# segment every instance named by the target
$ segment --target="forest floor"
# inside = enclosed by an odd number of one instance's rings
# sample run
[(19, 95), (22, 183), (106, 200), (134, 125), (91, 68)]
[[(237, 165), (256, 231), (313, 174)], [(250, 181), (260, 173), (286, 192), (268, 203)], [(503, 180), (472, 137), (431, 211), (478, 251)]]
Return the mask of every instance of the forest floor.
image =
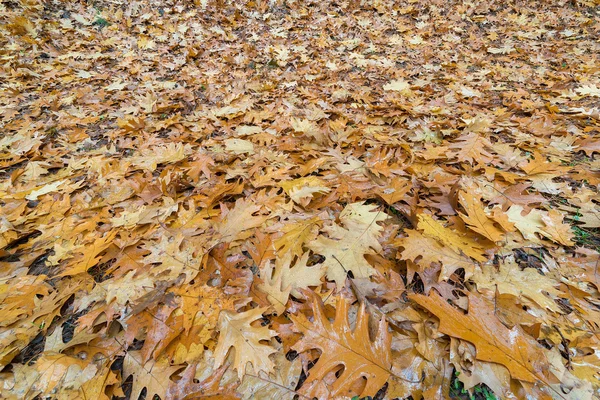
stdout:
[(444, 399), (600, 399), (600, 9), (594, 0), (564, 1), (232, 1), (67, 1), (5, 0), (0, 6), (0, 397), (6, 399), (359, 399)]

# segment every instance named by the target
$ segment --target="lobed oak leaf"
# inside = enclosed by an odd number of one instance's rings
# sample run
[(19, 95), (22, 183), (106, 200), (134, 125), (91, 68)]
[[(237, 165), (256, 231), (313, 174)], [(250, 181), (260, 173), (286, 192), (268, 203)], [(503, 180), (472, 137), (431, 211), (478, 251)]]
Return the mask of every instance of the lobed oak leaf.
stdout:
[(381, 211), (374, 212), (378, 207), (359, 203), (353, 203), (346, 206), (340, 214), (340, 220), (344, 226), (333, 225), (323, 228), (329, 237), (320, 236), (308, 245), (310, 249), (326, 258), (323, 264), (327, 271), (326, 275), (328, 279), (335, 281), (338, 288), (343, 288), (348, 271), (352, 271), (354, 278), (367, 278), (373, 274), (374, 268), (365, 260), (364, 256), (381, 250), (381, 246), (378, 241), (383, 229), (378, 223), (387, 219), (388, 215)]
[(103, 302), (107, 305), (112, 305), (115, 309), (119, 310), (123, 308), (128, 304), (135, 302), (154, 288), (154, 281), (151, 277), (142, 275), (136, 276), (135, 271), (130, 271), (119, 280), (111, 279), (97, 284), (90, 293), (81, 297), (76, 304), (77, 311), (83, 310), (95, 302)]
[(512, 255), (500, 261), (497, 268), (494, 265), (486, 264), (482, 266), (480, 271), (476, 271), (472, 278), (477, 285), (478, 290), (483, 293), (486, 292), (491, 294), (497, 291), (500, 294), (511, 294), (518, 298), (524, 297), (542, 307), (557, 313), (561, 313), (561, 309), (558, 305), (550, 296), (557, 297), (562, 293), (555, 288), (557, 282), (547, 276), (543, 275), (535, 268), (526, 268), (522, 270), (514, 260)]
[(131, 391), (131, 399), (138, 399), (143, 389), (146, 388), (146, 397), (152, 398), (155, 394), (164, 399), (171, 382), (170, 377), (178, 370), (183, 367), (179, 365), (171, 365), (166, 357), (162, 357), (157, 360), (151, 359), (145, 363), (142, 362), (142, 356), (140, 351), (128, 351), (125, 356), (123, 363), (123, 379), (133, 375), (133, 383)]
[(285, 356), (284, 352), (280, 350), (275, 355), (275, 371), (270, 375), (263, 372), (257, 375), (246, 374), (241, 384), (237, 389), (244, 400), (259, 399), (293, 400), (297, 394), (295, 388), (300, 377), (302, 366), (299, 358), (289, 361)]
[(34, 365), (16, 365), (16, 370), (12, 381), (6, 380), (0, 392), (3, 398), (12, 399), (31, 399), (38, 397), (68, 398), (70, 395), (77, 394), (84, 384), (94, 377), (98, 371), (98, 367), (92, 362), (54, 352), (49, 351), (43, 353)]
[(324, 181), (315, 176), (307, 176), (309, 177), (300, 178), (289, 181), (281, 182), (280, 185), (295, 203), (299, 204), (306, 207), (310, 202), (314, 194), (322, 194), (330, 192), (332, 190), (327, 187)]
[(380, 319), (374, 341), (369, 334), (369, 315), (366, 311), (364, 303), (360, 305), (356, 318), (355, 328), (351, 330), (348, 318), (348, 305), (344, 299), (339, 297), (336, 303), (336, 314), (333, 324), (325, 317), (322, 301), (314, 295), (311, 298), (311, 305), (315, 321), (311, 322), (302, 314), (290, 316), (296, 329), (303, 334), (302, 339), (292, 347), (300, 353), (316, 348), (322, 352), (315, 366), (308, 371), (308, 376), (300, 391), (311, 397), (318, 392), (318, 387), (329, 373), (343, 367), (343, 371), (331, 385), (330, 396), (336, 397), (349, 394), (347, 389), (359, 381), (366, 380), (358, 396), (374, 396), (377, 392), (386, 382), (391, 374), (392, 357), (391, 350), (391, 339), (385, 318)]
[(394, 91), (399, 92), (404, 95), (410, 95), (411, 93), (410, 87), (410, 83), (403, 80), (403, 79), (400, 79), (391, 81), (382, 87), (386, 91)]
[(170, 344), (184, 331), (184, 316), (183, 312), (180, 308), (174, 309), (165, 304), (161, 304), (153, 315), (151, 325), (146, 327), (147, 333), (144, 343), (141, 350), (142, 363), (147, 363), (151, 358), (158, 359), (165, 349)]
[(419, 267), (418, 272), (422, 272), (431, 267), (432, 263), (437, 263), (441, 264), (441, 271), (438, 280), (440, 281), (447, 280), (458, 268), (464, 268), (466, 278), (470, 277), (473, 273), (476, 264), (466, 257), (460, 254), (449, 247), (444, 245), (432, 238), (425, 236), (418, 231), (414, 230), (406, 230), (407, 236), (395, 242), (404, 249), (399, 254), (399, 259), (414, 261)]
[(216, 226), (216, 230), (224, 241), (231, 242), (251, 236), (250, 230), (259, 227), (268, 218), (262, 215), (254, 216), (261, 208), (261, 206), (254, 204), (250, 200), (238, 199), (233, 209), (224, 212), (220, 222)]
[(465, 314), (452, 306), (443, 298), (434, 291), (428, 296), (417, 294), (408, 295), (410, 299), (434, 314), (440, 321), (439, 331), (450, 336), (465, 340), (473, 344), (477, 348), (476, 359), (501, 364), (507, 368), (513, 378), (527, 382), (548, 381), (543, 372), (548, 370), (548, 362), (541, 346), (528, 336), (517, 326), (509, 329), (503, 325), (495, 315), (493, 306), (478, 295), (471, 293), (469, 297), (469, 312)]
[(535, 209), (530, 211), (527, 215), (523, 215), (523, 207), (518, 205), (513, 205), (508, 209), (507, 214), (509, 221), (514, 223), (515, 227), (519, 230), (525, 239), (530, 240), (536, 243), (540, 243), (536, 233), (563, 245), (570, 246), (574, 244), (571, 239), (574, 235), (569, 224), (563, 224), (563, 216), (558, 210), (551, 210), (548, 212)]
[(260, 342), (265, 341), (269, 341), (276, 333), (263, 326), (257, 327), (250, 325), (254, 322), (262, 318), (262, 314), (267, 308), (258, 308), (241, 313), (237, 313), (229, 311), (221, 311), (217, 328), (220, 333), (219, 339), (215, 351), (215, 369), (223, 365), (230, 348), (234, 348), (234, 360), (233, 364), (237, 371), (240, 379), (245, 375), (247, 363), (251, 363), (255, 373), (266, 372), (267, 374), (272, 372), (274, 365), (269, 356), (277, 351), (270, 346)]
[(50, 193), (57, 192), (62, 185), (68, 182), (68, 180), (58, 180), (51, 183), (46, 184), (40, 187), (34, 189), (24, 196), (27, 200), (33, 201), (37, 200), (41, 196)]
[(324, 265), (320, 263), (314, 265), (308, 266), (309, 252), (306, 252), (297, 258), (292, 267), (291, 255), (284, 256), (276, 261), (282, 270), (282, 287), (290, 287), (292, 295), (297, 296), (301, 295), (299, 289), (306, 289), (310, 286), (318, 286), (322, 284), (321, 279), (324, 275), (326, 271)]
[(233, 392), (231, 385), (222, 386), (221, 381), (228, 366), (225, 365), (214, 371), (205, 379), (200, 382), (196, 381), (196, 371), (200, 363), (191, 364), (183, 371), (181, 379), (176, 382), (170, 382), (166, 395), (165, 400), (190, 400), (199, 398), (217, 400), (229, 400), (240, 399)]
[(249, 244), (245, 246), (253, 261), (256, 266), (260, 267), (264, 265), (267, 261), (275, 259), (275, 249), (273, 245), (273, 241), (271, 236), (264, 233), (257, 229), (254, 235), (256, 239), (248, 239)]
[(132, 158), (133, 164), (151, 172), (155, 171), (159, 164), (168, 164), (175, 163), (184, 159), (189, 154), (193, 151), (189, 144), (175, 143), (172, 142), (162, 146), (155, 146), (151, 148), (146, 148), (141, 150), (139, 155)]
[(389, 186), (381, 189), (378, 191), (378, 195), (390, 206), (404, 199), (405, 195), (412, 189), (412, 185), (409, 180), (396, 177), (396, 178), (391, 179)]
[(182, 274), (185, 275), (185, 283), (191, 281), (198, 273), (203, 255), (202, 249), (196, 242), (194, 246), (179, 233), (175, 236), (171, 236), (169, 233), (165, 232), (160, 238), (159, 242), (149, 242), (146, 249), (151, 252), (144, 258), (145, 264), (154, 264), (148, 273), (154, 277), (159, 277), (163, 279), (169, 278), (176, 281)]
[(247, 140), (241, 139), (227, 139), (224, 141), (226, 148), (226, 150), (235, 154), (254, 154), (254, 147), (253, 143)]
[(260, 269), (260, 275), (259, 282), (255, 285), (260, 291), (267, 295), (267, 299), (275, 311), (275, 313), (279, 315), (284, 312), (291, 290), (291, 284), (285, 285), (283, 283), (283, 275), (284, 271), (280, 268), (275, 269), (271, 261), (267, 261)]
[(449, 145), (449, 149), (453, 152), (450, 153), (451, 157), (455, 157), (459, 162), (467, 162), (471, 164), (475, 162), (485, 164), (490, 163), (493, 159), (493, 154), (489, 153), (486, 149), (491, 148), (491, 144), (488, 139), (485, 138), (474, 132), (470, 132), (461, 136), (453, 143)]
[(465, 210), (467, 214), (459, 213), (460, 216), (471, 229), (494, 242), (502, 241), (504, 236), (504, 231), (497, 227), (494, 220), (488, 217), (478, 198), (467, 192), (460, 191), (459, 196), (459, 201)]
[(7, 327), (18, 321), (21, 318), (32, 315), (39, 304), (39, 299), (47, 297), (51, 293), (52, 288), (49, 284), (45, 282), (44, 276), (37, 276), (28, 275), (0, 283), (0, 311), (2, 314), (1, 327)]
[(542, 215), (542, 220), (545, 225), (542, 231), (542, 234), (547, 237), (556, 242), (566, 246), (572, 246), (575, 244), (572, 240), (574, 234), (569, 224), (563, 223), (564, 216), (561, 212), (552, 209)]
[(469, 390), (477, 385), (484, 384), (491, 388), (496, 395), (502, 396), (502, 398), (515, 398), (515, 394), (510, 391), (510, 373), (505, 367), (498, 363), (480, 361), (475, 358), (476, 351), (474, 346), (470, 343), (459, 339), (451, 338), (450, 349), (450, 360), (457, 372), (457, 379), (463, 383), (465, 389)]
[(583, 150), (588, 157), (592, 156), (594, 152), (600, 153), (600, 140), (596, 137), (586, 137), (588, 138), (581, 139), (575, 142), (577, 150)]
[(585, 96), (600, 97), (600, 87), (596, 85), (588, 84), (590, 85), (584, 85), (576, 89), (575, 91), (582, 96), (587, 97)]
[(479, 242), (466, 235), (462, 235), (455, 231), (444, 227), (439, 221), (435, 220), (428, 214), (419, 214), (417, 227), (422, 231), (424, 235), (436, 239), (442, 244), (449, 247), (456, 252), (460, 252), (478, 261), (484, 261), (488, 258), (485, 254), (486, 247), (487, 247), (485, 243)]
[(538, 151), (534, 151), (531, 159), (525, 160), (517, 165), (529, 176), (540, 174), (545, 174), (560, 173), (565, 169), (556, 163), (547, 161), (547, 157)]
[(302, 249), (303, 245), (316, 236), (318, 232), (318, 227), (321, 221), (317, 216), (307, 220), (302, 220), (285, 225), (281, 230), (285, 233), (273, 242), (280, 256), (283, 256), (287, 253), (291, 254), (295, 256), (302, 254), (303, 250)]
[(105, 400), (110, 400), (116, 397), (124, 397), (125, 395), (121, 389), (118, 372), (112, 370), (108, 362), (107, 362), (102, 370), (101, 370), (92, 378), (88, 380), (80, 387), (76, 397), (74, 398)]
[(513, 185), (504, 190), (496, 197), (490, 200), (490, 204), (500, 204), (505, 209), (514, 204), (523, 206), (529, 209), (529, 205), (535, 203), (541, 203), (545, 201), (544, 197), (540, 195), (527, 193), (527, 190), (531, 185), (527, 183), (518, 183), (520, 184)]
[(295, 132), (303, 133), (310, 137), (313, 137), (317, 142), (321, 144), (327, 142), (327, 137), (323, 130), (318, 126), (316, 122), (306, 119), (302, 119), (290, 118), (290, 124), (292, 128)]

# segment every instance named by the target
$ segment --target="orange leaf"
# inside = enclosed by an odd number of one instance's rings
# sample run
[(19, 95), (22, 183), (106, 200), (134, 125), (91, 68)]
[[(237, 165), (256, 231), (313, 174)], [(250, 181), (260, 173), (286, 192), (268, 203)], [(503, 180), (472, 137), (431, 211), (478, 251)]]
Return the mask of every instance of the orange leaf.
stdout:
[(340, 297), (337, 302), (335, 319), (333, 324), (325, 317), (322, 301), (313, 295), (312, 304), (314, 319), (312, 323), (302, 314), (290, 316), (295, 326), (304, 336), (293, 348), (300, 353), (312, 349), (321, 349), (321, 356), (313, 368), (309, 371), (307, 379), (303, 385), (302, 390), (310, 396), (314, 395), (315, 386), (326, 377), (328, 373), (337, 368), (343, 366), (344, 370), (331, 386), (331, 396), (335, 397), (343, 395), (345, 390), (358, 380), (366, 379), (366, 385), (359, 396), (374, 396), (385, 383), (390, 376), (391, 360), (391, 337), (388, 331), (385, 319), (379, 320), (379, 326), (375, 340), (371, 341), (369, 334), (368, 320), (369, 316), (366, 312), (364, 304), (359, 307), (355, 329), (351, 330), (348, 320), (348, 305), (344, 299)]
[(502, 241), (505, 233), (495, 225), (494, 221), (487, 216), (483, 207), (478, 198), (467, 192), (461, 192), (459, 194), (459, 199), (460, 203), (464, 208), (467, 214), (460, 213), (460, 216), (471, 229), (494, 242)]
[(516, 326), (510, 330), (504, 326), (494, 314), (494, 309), (480, 296), (473, 294), (469, 295), (469, 311), (466, 315), (446, 302), (446, 300), (433, 291), (430, 296), (415, 294), (409, 296), (409, 298), (428, 310), (440, 319), (439, 331), (450, 336), (468, 341), (475, 345), (477, 351), (476, 358), (483, 361), (488, 361), (502, 364), (507, 368), (514, 379), (530, 382), (534, 382), (538, 380), (546, 381), (543, 371), (548, 369), (548, 363), (541, 347), (532, 339), (525, 335), (521, 328)]

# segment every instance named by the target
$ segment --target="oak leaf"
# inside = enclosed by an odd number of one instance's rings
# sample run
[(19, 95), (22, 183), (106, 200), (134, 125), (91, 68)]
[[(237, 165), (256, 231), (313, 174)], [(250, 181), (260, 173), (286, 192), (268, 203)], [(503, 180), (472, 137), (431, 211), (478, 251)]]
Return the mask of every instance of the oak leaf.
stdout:
[(306, 207), (312, 199), (314, 194), (322, 194), (330, 192), (331, 190), (322, 179), (311, 175), (311, 176), (300, 178), (285, 182), (281, 182), (281, 186), (294, 202)]
[(543, 154), (536, 150), (534, 151), (531, 159), (525, 160), (518, 165), (528, 176), (539, 174), (543, 174), (558, 173), (563, 172), (565, 168), (556, 163), (547, 161), (547, 158)]
[(296, 296), (300, 295), (299, 289), (305, 289), (311, 286), (319, 286), (321, 283), (321, 279), (326, 272), (323, 264), (319, 263), (314, 265), (308, 266), (309, 252), (305, 252), (292, 264), (290, 256), (280, 258), (276, 262), (281, 265), (282, 273), (282, 287), (290, 287), (292, 295)]
[(244, 400), (259, 399), (293, 400), (297, 394), (295, 390), (302, 368), (299, 357), (291, 361), (286, 358), (284, 352), (280, 351), (275, 354), (275, 370), (273, 374), (269, 375), (263, 372), (257, 375), (246, 374), (241, 384), (237, 389)]
[(109, 231), (106, 235), (97, 237), (93, 242), (89, 244), (74, 258), (70, 262), (63, 266), (63, 271), (57, 276), (70, 276), (80, 274), (85, 272), (96, 265), (102, 257), (100, 256), (112, 243), (117, 233), (116, 231)]
[(390, 181), (389, 186), (382, 189), (378, 192), (379, 196), (390, 206), (404, 199), (405, 195), (412, 189), (412, 185), (409, 180), (396, 177)]
[(166, 164), (175, 163), (183, 159), (193, 151), (189, 144), (175, 143), (171, 142), (163, 146), (156, 146), (152, 148), (146, 148), (141, 150), (139, 155), (132, 159), (133, 164), (151, 172), (155, 170), (159, 164)]
[(492, 241), (497, 242), (503, 240), (504, 232), (495, 225), (495, 221), (489, 218), (481, 204), (478, 198), (467, 192), (461, 192), (459, 194), (459, 200), (466, 212), (466, 214), (460, 213), (460, 216), (471, 229)]
[(536, 209), (531, 210), (528, 214), (523, 215), (523, 207), (518, 205), (513, 205), (508, 209), (507, 214), (509, 221), (514, 223), (515, 227), (519, 230), (525, 239), (540, 243), (536, 233), (563, 245), (570, 246), (574, 244), (571, 238), (574, 236), (569, 224), (563, 224), (563, 214), (556, 210), (544, 211)]
[(368, 205), (361, 203), (353, 203), (346, 206), (340, 214), (339, 218), (344, 227), (334, 224), (323, 228), (329, 237), (320, 236), (307, 246), (316, 253), (327, 257), (323, 263), (327, 270), (326, 274), (327, 278), (336, 282), (338, 288), (343, 287), (348, 271), (352, 271), (354, 278), (367, 278), (373, 274), (374, 268), (365, 260), (364, 256), (381, 250), (381, 244), (377, 241), (384, 229), (377, 223), (385, 220), (389, 217), (384, 212), (380, 211), (375, 212), (378, 206)]
[(281, 314), (286, 309), (286, 305), (291, 291), (291, 284), (285, 285), (282, 283), (284, 271), (280, 268), (276, 269), (275, 268), (271, 261), (267, 261), (260, 269), (260, 278), (254, 278), (260, 280), (255, 286), (262, 292), (267, 295), (267, 299), (271, 304), (277, 315)]
[(587, 137), (576, 142), (577, 150), (583, 150), (587, 156), (592, 156), (594, 152), (600, 153), (600, 140), (596, 137)]
[(374, 396), (390, 377), (392, 360), (391, 351), (391, 338), (384, 318), (379, 321), (375, 339), (371, 340), (368, 323), (369, 316), (366, 312), (364, 302), (360, 307), (357, 314), (355, 328), (351, 329), (348, 319), (348, 305), (344, 299), (340, 297), (336, 304), (336, 313), (334, 323), (330, 322), (325, 316), (322, 301), (311, 295), (311, 305), (315, 321), (311, 322), (302, 314), (290, 316), (296, 329), (303, 334), (302, 339), (292, 348), (300, 353), (313, 349), (319, 349), (322, 353), (313, 368), (309, 370), (307, 378), (302, 387), (302, 392), (312, 397), (318, 383), (324, 379), (328, 373), (343, 366), (343, 371), (331, 386), (331, 396), (335, 397), (343, 395), (346, 390), (358, 380), (366, 379), (366, 383), (359, 396)]
[(564, 215), (558, 211), (552, 209), (542, 215), (542, 220), (546, 226), (542, 229), (542, 234), (547, 237), (556, 242), (566, 246), (572, 246), (575, 244), (572, 239), (574, 235), (570, 225), (563, 223)]
[(504, 365), (509, 371), (513, 378), (527, 382), (534, 382), (538, 380), (546, 381), (543, 371), (547, 370), (548, 363), (540, 345), (530, 338), (526, 336), (520, 327), (516, 326), (511, 329), (506, 328), (495, 315), (493, 306), (489, 304), (481, 297), (475, 294), (469, 294), (469, 311), (466, 315), (452, 306), (443, 298), (434, 291), (428, 296), (417, 294), (410, 295), (409, 298), (423, 307), (440, 319), (439, 331), (450, 336), (465, 340), (475, 345), (477, 352), (476, 356), (478, 360), (493, 362)]
[(555, 288), (557, 282), (547, 276), (543, 275), (535, 268), (526, 268), (521, 270), (511, 255), (500, 261), (497, 270), (494, 265), (486, 264), (481, 267), (481, 271), (476, 271), (472, 278), (477, 284), (478, 290), (483, 293), (483, 291), (492, 294), (496, 291), (501, 294), (511, 294), (518, 298), (524, 297), (535, 303), (541, 307), (547, 308), (553, 312), (560, 313), (561, 309), (558, 305), (549, 295), (557, 297), (560, 295), (560, 291)]
[(504, 190), (497, 196), (490, 200), (490, 204), (501, 204), (504, 210), (514, 204), (525, 206), (529, 210), (529, 204), (537, 203), (541, 203), (545, 201), (544, 197), (538, 194), (531, 194), (526, 191), (531, 185), (528, 183), (518, 183), (520, 184), (513, 185)]
[(410, 87), (410, 83), (403, 80), (403, 79), (400, 79), (391, 81), (382, 87), (386, 91), (394, 91), (402, 93), (400, 94), (409, 95), (411, 92)]
[(471, 260), (455, 251), (449, 247), (444, 245), (432, 238), (425, 236), (417, 230), (406, 230), (407, 236), (398, 240), (397, 244), (403, 248), (398, 257), (403, 260), (409, 260), (417, 263), (419, 267), (419, 273), (430, 267), (432, 263), (437, 263), (441, 264), (441, 272), (439, 276), (439, 281), (448, 279), (457, 269), (464, 268), (466, 278), (470, 277), (474, 270), (476, 264)]
[(485, 245), (482, 243), (477, 241), (466, 235), (462, 235), (455, 231), (445, 227), (438, 221), (434, 219), (428, 214), (419, 214), (417, 227), (422, 230), (424, 235), (436, 239), (442, 244), (449, 247), (455, 251), (460, 252), (478, 261), (484, 261), (488, 258), (485, 255)]
[(220, 383), (227, 368), (226, 364), (213, 372), (205, 379), (200, 382), (195, 381), (197, 367), (200, 364), (191, 364), (183, 371), (181, 379), (176, 382), (171, 382), (166, 394), (165, 400), (188, 400), (200, 398), (204, 399), (225, 400), (233, 400), (239, 398), (232, 394), (232, 390), (231, 386), (223, 387)]
[(128, 351), (123, 362), (123, 375), (125, 379), (130, 376), (133, 376), (133, 385), (131, 391), (131, 399), (138, 399), (143, 389), (146, 388), (146, 396), (151, 399), (155, 394), (164, 399), (170, 383), (170, 377), (178, 370), (182, 367), (178, 365), (171, 365), (166, 357), (162, 357), (157, 360), (152, 359), (145, 363), (142, 363), (142, 356), (140, 351)]
[(299, 255), (303, 252), (302, 248), (304, 244), (315, 237), (318, 232), (318, 227), (321, 221), (316, 217), (306, 220), (302, 220), (285, 225), (281, 230), (285, 233), (280, 237), (273, 241), (279, 255), (282, 256), (288, 253), (295, 255)]
[(59, 353), (49, 351), (43, 353), (34, 365), (17, 365), (14, 377), (14, 382), (4, 381), (4, 387), (1, 393), (3, 398), (15, 399), (26, 399), (39, 397), (54, 397), (59, 394), (66, 398), (70, 394), (76, 394), (85, 383), (94, 377), (99, 368), (93, 363)]
[(488, 139), (474, 132), (470, 132), (461, 136), (453, 143), (449, 146), (449, 150), (453, 150), (452, 157), (456, 157), (459, 162), (466, 162), (473, 164), (475, 161), (479, 163), (490, 163), (493, 159), (493, 155), (486, 150), (487, 149), (491, 148), (491, 144)]
[(225, 242), (231, 242), (251, 236), (250, 230), (259, 226), (268, 218), (260, 215), (256, 216), (252, 215), (256, 213), (261, 209), (261, 206), (254, 204), (250, 201), (240, 199), (237, 200), (233, 209), (224, 211), (221, 221), (215, 227)]
[(262, 318), (262, 314), (267, 308), (257, 308), (246, 312), (238, 313), (227, 311), (222, 311), (219, 316), (219, 320), (217, 328), (220, 333), (218, 343), (215, 349), (215, 369), (223, 365), (230, 348), (234, 347), (234, 360), (233, 365), (237, 370), (240, 380), (246, 372), (247, 363), (251, 363), (256, 374), (262, 372), (271, 373), (274, 366), (273, 362), (268, 357), (277, 351), (274, 348), (261, 342), (270, 340), (276, 333), (263, 326), (255, 327), (250, 324)]

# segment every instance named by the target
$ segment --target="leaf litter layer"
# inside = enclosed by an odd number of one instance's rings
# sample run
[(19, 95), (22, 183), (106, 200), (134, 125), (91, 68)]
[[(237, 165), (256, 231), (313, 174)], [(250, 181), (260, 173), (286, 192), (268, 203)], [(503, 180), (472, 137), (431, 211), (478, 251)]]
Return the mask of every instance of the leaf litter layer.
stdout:
[(600, 394), (599, 197), (600, 108), (599, 13), (594, 1), (504, 2), (435, 2), (170, 1), (44, 2), (20, 0), (0, 4), (0, 130), (0, 397), (10, 399), (212, 398), (216, 399), (401, 398), (446, 398), (458, 391), (501, 398), (592, 399)]

